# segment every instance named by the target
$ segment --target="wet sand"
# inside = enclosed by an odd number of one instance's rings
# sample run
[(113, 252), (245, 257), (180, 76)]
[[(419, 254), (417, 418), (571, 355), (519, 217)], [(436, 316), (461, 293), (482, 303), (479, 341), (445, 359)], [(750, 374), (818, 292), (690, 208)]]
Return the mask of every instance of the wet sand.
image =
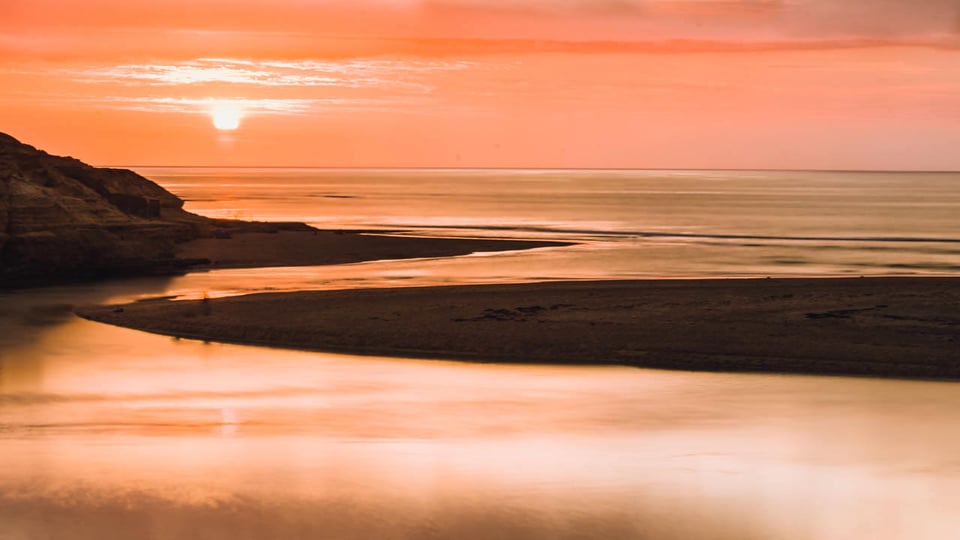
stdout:
[(149, 300), (123, 306), (101, 306), (78, 309), (79, 315), (97, 321), (180, 337), (361, 354), (452, 359), (486, 362), (582, 364), (609, 364), (695, 370), (751, 371), (954, 379), (960, 378), (960, 280), (948, 278), (853, 278), (845, 279), (779, 279), (567, 282), (529, 284), (271, 293), (200, 301)]
[(378, 235), (353, 231), (316, 231), (245, 232), (234, 235), (230, 238), (205, 238), (180, 244), (177, 255), (182, 259), (193, 260), (208, 259), (208, 268), (229, 268), (283, 266), (307, 266), (350, 263), (386, 259), (400, 259), (457, 256), (478, 252), (506, 251), (569, 245), (569, 243), (538, 241), (486, 239), (428, 238)]

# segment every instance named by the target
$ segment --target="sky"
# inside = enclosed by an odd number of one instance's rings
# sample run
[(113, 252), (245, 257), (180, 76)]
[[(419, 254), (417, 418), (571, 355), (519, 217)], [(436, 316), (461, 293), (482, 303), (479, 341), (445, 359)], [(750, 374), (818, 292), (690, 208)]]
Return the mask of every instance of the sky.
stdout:
[(53, 153), (71, 155), (97, 165), (402, 167), (709, 168), (908, 170), (960, 170), (960, 3), (956, 0), (17, 0), (0, 0), (0, 130)]

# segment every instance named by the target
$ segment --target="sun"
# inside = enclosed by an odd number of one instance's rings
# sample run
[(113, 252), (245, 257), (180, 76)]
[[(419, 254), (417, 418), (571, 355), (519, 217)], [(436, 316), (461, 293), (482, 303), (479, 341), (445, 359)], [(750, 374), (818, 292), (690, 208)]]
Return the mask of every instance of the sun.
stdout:
[(236, 130), (239, 126), (244, 113), (239, 103), (226, 101), (218, 101), (213, 103), (210, 109), (210, 113), (215, 128), (219, 130)]

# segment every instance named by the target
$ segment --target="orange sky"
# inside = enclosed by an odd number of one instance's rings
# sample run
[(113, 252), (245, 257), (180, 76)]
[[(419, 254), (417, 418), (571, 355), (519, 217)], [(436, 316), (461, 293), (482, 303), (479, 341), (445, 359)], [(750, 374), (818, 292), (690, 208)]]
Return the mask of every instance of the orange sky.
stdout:
[[(960, 169), (960, 3), (952, 0), (425, 0), (1, 0), (0, 17), (0, 129), (38, 147), (104, 165), (151, 165), (333, 166)], [(225, 109), (241, 115), (237, 130), (216, 130), (212, 111)]]

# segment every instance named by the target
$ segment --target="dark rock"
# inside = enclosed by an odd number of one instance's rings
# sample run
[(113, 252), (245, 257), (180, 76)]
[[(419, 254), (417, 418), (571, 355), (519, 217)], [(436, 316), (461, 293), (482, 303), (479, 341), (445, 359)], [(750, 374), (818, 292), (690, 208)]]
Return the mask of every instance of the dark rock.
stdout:
[(133, 195), (122, 193), (109, 193), (107, 198), (109, 202), (125, 213), (136, 216), (155, 219), (160, 218), (161, 212), (161, 205), (159, 200), (138, 195)]
[(213, 226), (212, 220), (183, 211), (183, 201), (156, 184), (128, 170), (94, 168), (73, 158), (53, 156), (0, 132), (0, 287), (25, 283), (38, 283), (66, 279), (80, 279), (112, 275), (166, 272), (184, 265), (173, 256), (175, 243), (207, 235)]

